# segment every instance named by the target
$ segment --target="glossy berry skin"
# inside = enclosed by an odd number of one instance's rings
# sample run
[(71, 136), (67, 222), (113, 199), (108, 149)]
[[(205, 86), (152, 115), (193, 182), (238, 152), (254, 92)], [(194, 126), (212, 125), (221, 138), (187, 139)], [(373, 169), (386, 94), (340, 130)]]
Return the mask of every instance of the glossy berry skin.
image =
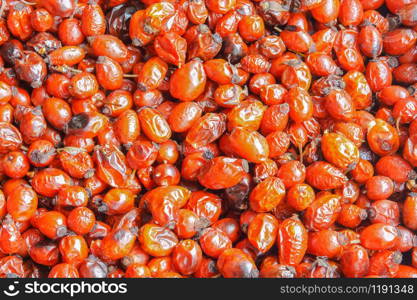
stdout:
[(101, 1), (41, 0), (1, 3), (0, 34), (0, 277), (59, 278), (336, 278), (417, 277), (417, 252), (415, 232), (417, 228), (417, 134), (417, 5), (415, 0), (316, 0), (289, 1), (273, 0), (183, 0)]
[(0, 229), (0, 237), (1, 239), (0, 248), (2, 252), (8, 254), (17, 253), (20, 248), (20, 244), (24, 241), (14, 221), (10, 215), (6, 215), (4, 218), (4, 222)]
[(279, 178), (275, 178), (271, 177), (260, 183), (253, 189), (251, 193), (249, 198), (250, 206), (254, 211), (259, 212), (266, 212), (270, 211), (274, 208), (281, 202), (285, 195), (285, 187), (283, 183)]
[(67, 263), (62, 263), (54, 266), (50, 271), (48, 275), (48, 278), (79, 278), (79, 274), (77, 269), (72, 265)]
[(107, 260), (119, 259), (127, 255), (132, 249), (136, 240), (136, 236), (127, 228), (122, 227), (120, 228), (116, 228), (109, 233), (102, 241), (102, 257)]
[(85, 36), (84, 35), (81, 28), (81, 23), (78, 19), (74, 18), (69, 18), (64, 20), (59, 24), (58, 29), (58, 36), (64, 45), (76, 45), (84, 41)]
[(275, 217), (269, 214), (262, 213), (255, 215), (255, 217), (249, 225), (248, 230), (248, 238), (252, 245), (261, 252), (265, 252), (269, 250), (274, 244), (278, 230), (278, 222)]
[(342, 135), (340, 135), (333, 133), (329, 133), (323, 135), (321, 146), (325, 157), (327, 161), (331, 163), (340, 168), (345, 169), (352, 165), (356, 164), (359, 159), (359, 152), (356, 146), (348, 139)]
[(3, 168), (7, 176), (8, 176), (15, 179), (24, 177), (27, 173), (28, 172), (30, 167), (29, 162), (27, 158), (22, 152), (18, 151), (13, 151), (15, 152), (10, 152), (6, 155), (4, 156), (2, 164), (2, 168)]
[(404, 182), (413, 177), (413, 172), (412, 168), (409, 163), (399, 156), (384, 156), (377, 162), (376, 166), (376, 170), (379, 175), (386, 176), (390, 178), (396, 182)]
[(296, 210), (298, 211), (302, 211), (311, 205), (312, 203), (315, 199), (315, 194), (313, 189), (310, 185), (302, 183), (292, 186), (289, 190), (287, 196), (287, 203)]
[(35, 217), (36, 219), (36, 227), (46, 236), (51, 239), (56, 239), (65, 235), (67, 231), (66, 217), (63, 214), (56, 211), (49, 211)]
[(79, 265), (88, 255), (88, 249), (86, 241), (83, 237), (74, 235), (75, 236), (68, 236), (63, 238), (59, 243), (59, 248), (64, 262), (70, 263), (75, 265)]
[(306, 171), (305, 166), (298, 161), (293, 160), (286, 163), (282, 164), (277, 173), (277, 175), (283, 182), (286, 188), (289, 188), (296, 184), (304, 182), (306, 175), (305, 176)]
[(256, 131), (249, 131), (244, 129), (238, 128), (232, 129), (232, 131), (228, 137), (227, 137), (229, 145), (234, 153), (250, 162), (256, 163), (260, 163), (266, 160), (269, 155), (269, 146), (264, 136), (263, 136)]
[(366, 210), (355, 204), (351, 204), (350, 203), (346, 204), (342, 204), (340, 213), (338, 216), (337, 223), (349, 228), (355, 228), (360, 225), (362, 221), (368, 217), (368, 214)]
[(399, 266), (402, 260), (402, 256), (400, 252), (387, 250), (384, 250), (374, 254), (370, 259), (370, 266), (368, 275), (384, 276), (391, 277), (395, 276), (398, 271)]
[(151, 274), (149, 268), (145, 266), (138, 264), (132, 264), (127, 268), (125, 273), (124, 276), (126, 278), (150, 278), (151, 276)]
[(90, 209), (83, 207), (80, 207), (73, 209), (69, 214), (67, 218), (68, 228), (76, 233), (80, 235), (84, 235), (88, 233), (94, 228), (96, 219), (94, 214)]
[(171, 114), (168, 120), (170, 126), (173, 131), (178, 132), (186, 132), (193, 127), (197, 120), (201, 117), (202, 111), (198, 105), (193, 102), (184, 102), (176, 105)]
[(170, 128), (167, 122), (157, 110), (150, 108), (145, 108), (139, 111), (138, 116), (140, 122), (140, 126), (143, 133), (152, 141), (157, 143), (161, 143), (166, 141), (170, 138), (172, 133)]
[(83, 10), (81, 17), (81, 29), (84, 35), (87, 36), (99, 35), (104, 34), (106, 29), (106, 25), (105, 21), (104, 14), (100, 6), (96, 4), (89, 4)]
[(56, 243), (52, 242), (42, 242), (35, 245), (30, 249), (29, 254), (32, 260), (37, 263), (46, 266), (52, 266), (56, 265), (59, 261), (59, 249)]
[(110, 215), (115, 214), (122, 214), (127, 212), (133, 208), (134, 197), (130, 190), (118, 189), (111, 189), (104, 197), (102, 203), (101, 211), (105, 213)]
[(187, 143), (196, 148), (206, 145), (218, 139), (225, 132), (226, 128), (226, 116), (223, 114), (209, 113), (206, 114), (196, 121), (196, 125), (188, 131), (186, 138)]
[(300, 263), (307, 249), (307, 231), (304, 226), (299, 219), (295, 218), (290, 218), (285, 220), (279, 225), (277, 237), (277, 243), (279, 250), (279, 263), (287, 265), (296, 265)]
[(259, 274), (261, 278), (294, 278), (295, 276), (295, 269), (290, 266), (279, 264), (276, 258), (271, 256), (270, 256), (266, 258), (265, 258), (260, 268), (260, 274)]
[(16, 189), (7, 197), (7, 209), (11, 215), (14, 220), (20, 222), (29, 220), (33, 216), (35, 215), (38, 204), (38, 197), (34, 190), (27, 186), (23, 186)]
[(399, 138), (398, 134), (393, 127), (386, 122), (380, 119), (375, 119), (375, 125), (368, 130), (367, 138), (369, 145), (373, 152), (381, 156), (388, 155), (394, 153), (398, 150), (399, 146)]
[(376, 223), (365, 228), (361, 233), (361, 242), (364, 247), (373, 250), (381, 250), (388, 249), (394, 246), (397, 241), (398, 237), (398, 233), (396, 228), (392, 226), (380, 223)]
[(201, 249), (195, 241), (189, 240), (183, 240), (178, 244), (174, 250), (173, 255), (173, 263), (175, 267), (181, 274), (185, 275), (189, 275), (196, 272), (197, 268), (200, 266), (202, 259), (202, 253)]
[(204, 71), (203, 66), (199, 61), (193, 61), (184, 65), (179, 69), (174, 72), (170, 81), (170, 92), (172, 96), (182, 101), (191, 101), (196, 99), (204, 90), (206, 82), (206, 76)]
[[(341, 258), (341, 266), (344, 273), (347, 277), (354, 277), (352, 278), (362, 277), (368, 274), (369, 264), (369, 257), (366, 249), (359, 245), (349, 245), (344, 251)], [(351, 262), (360, 262), (358, 265)]]
[(341, 200), (340, 196), (329, 193), (324, 193), (317, 198), (306, 210), (304, 216), (304, 221), (307, 228), (314, 230), (320, 230), (327, 229), (336, 221), (339, 214), (341, 210)]
[(205, 230), (200, 238), (200, 244), (202, 248), (203, 253), (209, 256), (214, 258), (218, 258), (226, 249), (232, 248), (232, 243), (228, 236), (222, 231), (219, 229), (210, 228)]
[(417, 198), (411, 195), (410, 195), (406, 197), (403, 208), (403, 217), (402, 215), (404, 225), (408, 228), (414, 231), (416, 227), (417, 229), (417, 225), (415, 221), (415, 206), (417, 203)]
[(387, 177), (383, 176), (374, 176), (368, 180), (366, 184), (367, 190), (367, 197), (371, 199), (372, 200), (380, 200), (389, 198), (393, 192), (393, 184), (392, 180)]
[(342, 173), (340, 169), (328, 163), (324, 162), (315, 162), (306, 169), (306, 180), (309, 184), (318, 189), (324, 190), (337, 188), (342, 186), (347, 180), (346, 176)]
[(331, 258), (339, 257), (342, 253), (344, 251), (343, 247), (347, 242), (346, 237), (342, 234), (332, 230), (322, 230), (315, 232), (310, 232), (308, 240), (308, 252), (317, 256), (325, 256)]
[(148, 224), (142, 227), (139, 234), (139, 241), (142, 247), (145, 251), (151, 255), (158, 257), (167, 255), (171, 253), (178, 242), (178, 240), (174, 233), (167, 229), (158, 226), (156, 225)]
[(230, 248), (232, 249), (225, 250), (219, 258), (217, 263), (217, 267), (222, 275), (226, 278), (255, 278), (259, 276), (259, 272), (250, 256), (245, 253), (241, 250), (234, 248)]
[(406, 265), (399, 265), (398, 270), (395, 277), (398, 278), (416, 278), (417, 273), (416, 272), (416, 268), (411, 267)]
[[(208, 188), (215, 189), (221, 189), (230, 187), (236, 185), (242, 179), (245, 172), (245, 162), (241, 160), (227, 157), (217, 157), (204, 166), (198, 177), (199, 182), (204, 186)], [(218, 175), (216, 179), (214, 174), (222, 174), (220, 178)]]

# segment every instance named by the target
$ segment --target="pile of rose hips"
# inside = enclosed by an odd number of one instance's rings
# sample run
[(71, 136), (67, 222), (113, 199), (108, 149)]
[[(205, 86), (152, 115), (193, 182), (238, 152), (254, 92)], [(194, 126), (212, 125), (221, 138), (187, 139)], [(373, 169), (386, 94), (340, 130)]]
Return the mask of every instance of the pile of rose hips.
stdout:
[(8, 277), (286, 277), (417, 277), (417, 173), (412, 169), (417, 166), (417, 0), (78, 0), (2, 0), (0, 8), (0, 221), (0, 277)]

